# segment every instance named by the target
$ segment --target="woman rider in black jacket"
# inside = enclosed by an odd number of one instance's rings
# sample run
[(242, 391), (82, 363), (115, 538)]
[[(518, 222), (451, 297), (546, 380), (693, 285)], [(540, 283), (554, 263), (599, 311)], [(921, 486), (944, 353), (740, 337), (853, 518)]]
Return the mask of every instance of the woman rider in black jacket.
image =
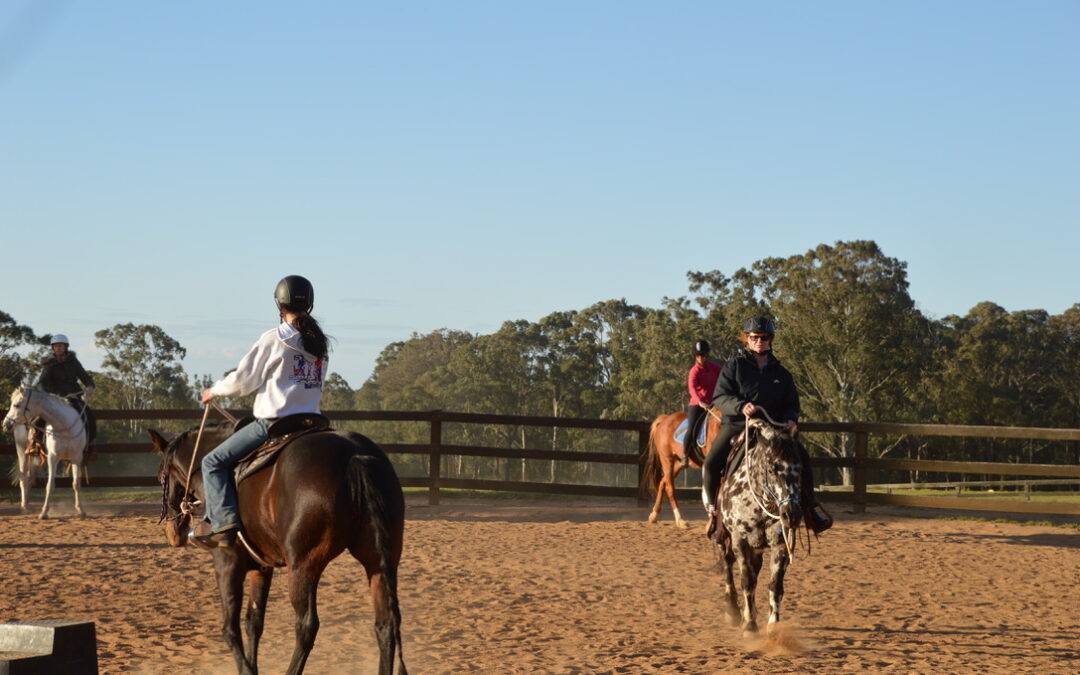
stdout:
[[(778, 422), (783, 423), (793, 439), (797, 433), (799, 410), (798, 394), (791, 373), (779, 363), (771, 350), (775, 329), (772, 320), (766, 317), (754, 317), (744, 324), (742, 337), (745, 347), (723, 367), (714, 392), (714, 403), (724, 414), (722, 427), (713, 442), (703, 465), (703, 501), (710, 520), (706, 530), (711, 534), (715, 521), (715, 501), (725, 469), (731, 440), (745, 428), (745, 416), (753, 416), (761, 409)], [(813, 494), (813, 478), (809, 456), (804, 446), (796, 440), (802, 459), (802, 500), (815, 532), (819, 533), (831, 527), (832, 519), (826, 514), (819, 513), (814, 509), (819, 506)]]

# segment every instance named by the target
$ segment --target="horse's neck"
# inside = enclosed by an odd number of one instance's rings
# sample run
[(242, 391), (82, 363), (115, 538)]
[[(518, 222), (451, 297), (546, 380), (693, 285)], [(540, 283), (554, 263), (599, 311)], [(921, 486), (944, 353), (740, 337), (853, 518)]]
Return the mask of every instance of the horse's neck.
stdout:
[(54, 395), (42, 392), (35, 392), (30, 401), (29, 411), (35, 416), (41, 417), (54, 426), (62, 424), (71, 424), (78, 416), (78, 412), (62, 398)]

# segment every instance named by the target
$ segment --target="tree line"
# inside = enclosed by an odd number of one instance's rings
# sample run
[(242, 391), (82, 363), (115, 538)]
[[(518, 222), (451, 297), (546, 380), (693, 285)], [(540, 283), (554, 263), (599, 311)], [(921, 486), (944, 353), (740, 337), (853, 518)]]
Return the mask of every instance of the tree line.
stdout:
[[(873, 240), (825, 243), (798, 256), (764, 258), (729, 275), (718, 270), (688, 273), (688, 294), (662, 300), (660, 308), (643, 307), (618, 299), (601, 301), (583, 309), (554, 312), (536, 321), (508, 320), (493, 334), (476, 334), (447, 327), (389, 344), (381, 351), (371, 376), (356, 389), (335, 372), (328, 376), (323, 401), (324, 409), (433, 410), (563, 417), (644, 419), (681, 409), (687, 401), (686, 380), (692, 342), (703, 337), (712, 343), (714, 361), (733, 355), (744, 319), (761, 314), (776, 319), (775, 354), (793, 374), (800, 391), (804, 421), (875, 421), (1080, 428), (1080, 302), (1057, 316), (1042, 310), (1007, 311), (993, 302), (979, 303), (962, 316), (926, 317), (909, 294), (905, 262), (886, 256)], [(188, 375), (181, 366), (186, 350), (157, 326), (120, 324), (95, 333), (95, 345), (105, 353), (98, 379), (97, 407), (134, 408), (195, 407), (197, 392), (215, 377)], [(1076, 443), (898, 438), (875, 438), (872, 455), (963, 460), (1062, 463), (1080, 461)], [(0, 311), (0, 384), (9, 389), (33, 375), (49, 341)], [(454, 430), (452, 442), (485, 442), (503, 446), (595, 449), (597, 441), (586, 432), (502, 426)], [(818, 455), (851, 455), (850, 438), (807, 433), (806, 441)], [(406, 423), (381, 423), (388, 442), (425, 442), (426, 429)], [(536, 472), (556, 474), (556, 466), (528, 469), (523, 461), (493, 470), (515, 480)], [(614, 451), (629, 441), (611, 441)]]

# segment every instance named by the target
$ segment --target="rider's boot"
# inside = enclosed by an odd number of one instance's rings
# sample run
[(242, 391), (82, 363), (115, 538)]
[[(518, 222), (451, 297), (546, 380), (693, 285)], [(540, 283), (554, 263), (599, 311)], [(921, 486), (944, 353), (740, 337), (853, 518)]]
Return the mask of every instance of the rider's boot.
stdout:
[(31, 426), (28, 433), (27, 444), (25, 450), (25, 454), (29, 455), (39, 453), (44, 454), (44, 449), (41, 442), (42, 434), (41, 430), (35, 426)]
[[(715, 504), (711, 502), (705, 504), (705, 509), (708, 517), (705, 529), (705, 536), (711, 539), (716, 532), (719, 524), (719, 515)], [(715, 494), (719, 495), (721, 486), (725, 477), (721, 476), (719, 480), (719, 484)]]
[(196, 544), (206, 548), (230, 548), (236, 545), (239, 528), (235, 526), (231, 526), (220, 531), (206, 534), (197, 534), (192, 537)]
[(801, 500), (806, 520), (810, 525), (815, 534), (819, 534), (830, 528), (834, 520), (815, 498), (812, 473), (808, 468), (803, 470), (801, 485)]
[(681, 464), (683, 469), (686, 469), (688, 467), (690, 459), (690, 445), (684, 442), (683, 447), (684, 454), (681, 459)]

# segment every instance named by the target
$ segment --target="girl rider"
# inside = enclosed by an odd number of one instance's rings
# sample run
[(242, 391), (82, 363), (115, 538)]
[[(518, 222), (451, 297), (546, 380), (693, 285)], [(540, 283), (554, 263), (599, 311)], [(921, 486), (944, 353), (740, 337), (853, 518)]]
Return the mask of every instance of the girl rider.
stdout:
[(232, 473), (238, 462), (267, 439), (269, 425), (278, 418), (297, 413), (320, 413), (319, 406), (328, 363), (328, 341), (317, 322), (309, 313), (313, 306), (313, 287), (305, 277), (290, 275), (278, 282), (274, 295), (281, 321), (278, 326), (263, 333), (235, 370), (202, 392), (201, 401), (205, 406), (218, 396), (242, 396), (255, 392), (253, 412), (256, 419), (237, 431), (204, 457), (201, 464), (207, 515), (212, 532), (194, 536), (196, 541), (208, 547), (230, 547), (235, 545), (237, 533), (241, 525)]

